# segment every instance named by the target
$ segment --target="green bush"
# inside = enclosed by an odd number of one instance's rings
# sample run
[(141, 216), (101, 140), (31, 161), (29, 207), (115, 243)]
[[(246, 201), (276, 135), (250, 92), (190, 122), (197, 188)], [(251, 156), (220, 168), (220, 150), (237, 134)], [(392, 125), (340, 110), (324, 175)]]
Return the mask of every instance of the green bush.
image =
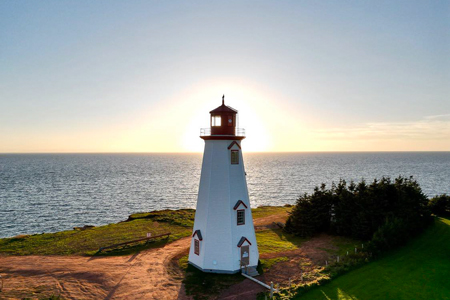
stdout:
[(387, 251), (396, 247), (406, 242), (408, 238), (407, 234), (408, 230), (405, 226), (404, 222), (400, 219), (396, 218), (387, 219), (385, 223), (379, 227), (377, 231), (374, 234), (371, 240), (368, 245), (368, 250), (376, 254)]

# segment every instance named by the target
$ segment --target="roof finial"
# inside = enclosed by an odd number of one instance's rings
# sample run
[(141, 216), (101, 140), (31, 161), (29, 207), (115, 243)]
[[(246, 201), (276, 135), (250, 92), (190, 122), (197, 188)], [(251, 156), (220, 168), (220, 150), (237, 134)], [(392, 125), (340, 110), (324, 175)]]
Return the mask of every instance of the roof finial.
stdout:
[(222, 101), (222, 105), (224, 105), (224, 99), (225, 97), (223, 93)]

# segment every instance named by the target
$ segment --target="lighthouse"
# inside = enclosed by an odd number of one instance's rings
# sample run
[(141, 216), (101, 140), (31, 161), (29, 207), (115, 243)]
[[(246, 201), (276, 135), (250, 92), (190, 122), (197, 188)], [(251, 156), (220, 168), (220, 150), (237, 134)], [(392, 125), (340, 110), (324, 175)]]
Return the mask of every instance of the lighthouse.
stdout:
[(205, 272), (218, 273), (238, 273), (241, 269), (257, 271), (253, 269), (258, 265), (259, 256), (249, 199), (241, 143), (245, 136), (244, 130), (237, 128), (236, 123), (238, 111), (226, 105), (222, 96), (222, 105), (210, 112), (210, 128), (201, 129), (200, 136), (205, 142), (201, 174), (194, 225), (188, 262), (192, 265)]

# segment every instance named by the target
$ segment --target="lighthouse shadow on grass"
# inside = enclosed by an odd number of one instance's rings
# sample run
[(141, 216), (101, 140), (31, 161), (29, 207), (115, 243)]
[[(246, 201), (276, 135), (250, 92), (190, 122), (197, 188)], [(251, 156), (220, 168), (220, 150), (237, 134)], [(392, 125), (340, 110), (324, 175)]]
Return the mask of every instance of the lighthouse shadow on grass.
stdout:
[[(194, 300), (205, 300), (213, 298), (218, 295), (231, 286), (236, 284), (246, 279), (240, 273), (232, 274), (220, 274), (203, 272), (188, 263), (188, 255), (184, 255), (176, 260), (178, 267), (182, 270), (183, 276), (183, 282), (186, 296), (192, 296)], [(260, 265), (258, 265), (258, 271), (262, 273), (262, 269)]]
[(203, 272), (191, 265), (188, 264), (184, 265), (185, 271), (185, 276), (183, 280), (185, 288), (186, 295), (193, 296), (195, 300), (205, 300), (209, 299), (213, 295), (217, 295), (224, 290), (230, 286), (239, 283), (245, 279), (240, 273), (234, 274), (221, 274), (207, 273)]

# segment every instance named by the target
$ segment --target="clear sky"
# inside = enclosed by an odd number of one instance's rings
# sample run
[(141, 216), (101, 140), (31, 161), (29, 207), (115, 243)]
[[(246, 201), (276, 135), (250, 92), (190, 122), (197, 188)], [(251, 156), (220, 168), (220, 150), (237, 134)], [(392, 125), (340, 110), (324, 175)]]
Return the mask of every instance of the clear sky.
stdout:
[(0, 152), (202, 152), (204, 142), (199, 137), (200, 128), (209, 126), (209, 111), (220, 105), (223, 93), (227, 104), (239, 110), (240, 126), (246, 129), (247, 137), (243, 142), (244, 151), (450, 151), (450, 1), (110, 1), (0, 1)]

